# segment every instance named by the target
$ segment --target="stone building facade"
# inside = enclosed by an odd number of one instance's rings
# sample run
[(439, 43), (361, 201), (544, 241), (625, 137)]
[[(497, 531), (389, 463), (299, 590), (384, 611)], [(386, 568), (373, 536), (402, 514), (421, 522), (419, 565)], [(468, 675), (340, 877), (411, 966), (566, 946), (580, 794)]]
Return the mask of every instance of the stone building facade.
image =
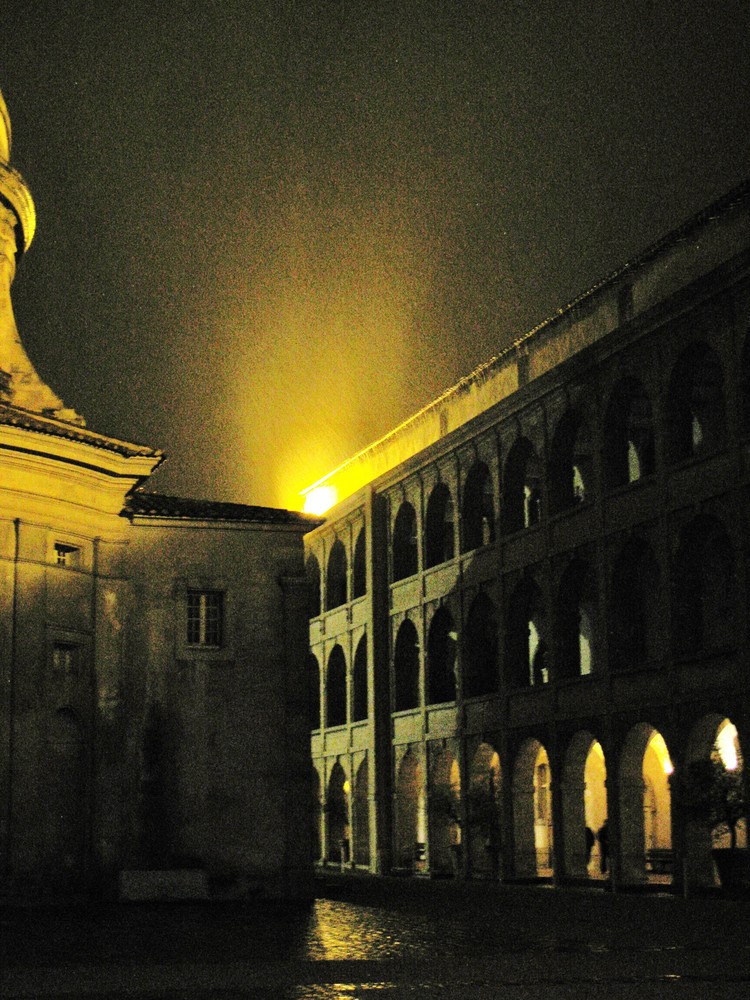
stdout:
[(313, 854), (320, 863), (356, 865), (370, 870), (512, 878), (614, 879), (617, 884), (688, 879), (694, 884), (714, 881), (709, 833), (689, 819), (676, 789), (691, 762), (719, 757), (728, 770), (742, 774), (742, 750), (750, 738), (749, 550), (750, 444), (750, 187), (746, 183), (549, 318), (399, 427), (309, 488), (310, 500), (334, 501), (323, 524), (306, 537), (310, 606), (311, 747), (314, 767)]
[(24, 181), (9, 164), (11, 145), (8, 112), (0, 95), (0, 896), (120, 890), (129, 895), (297, 896), (310, 894), (310, 854), (297, 832), (307, 827), (309, 750), (305, 700), (306, 630), (303, 536), (319, 519), (277, 509), (179, 499), (143, 492), (142, 485), (164, 457), (159, 451), (95, 433), (40, 380), (20, 341), (9, 296), (17, 261), (34, 237), (34, 205)]

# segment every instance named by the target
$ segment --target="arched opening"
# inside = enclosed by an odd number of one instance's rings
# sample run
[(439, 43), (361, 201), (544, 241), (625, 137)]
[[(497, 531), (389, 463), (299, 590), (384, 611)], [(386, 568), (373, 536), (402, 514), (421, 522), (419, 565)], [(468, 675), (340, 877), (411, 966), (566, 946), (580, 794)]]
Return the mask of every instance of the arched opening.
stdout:
[(549, 466), (549, 500), (551, 514), (559, 513), (585, 501), (590, 493), (592, 470), (592, 450), (588, 427), (580, 414), (569, 409), (560, 420), (551, 443)]
[(657, 562), (648, 542), (632, 536), (624, 544), (614, 564), (611, 587), (610, 642), (611, 668), (617, 672), (640, 668), (656, 659), (659, 649), (658, 637), (663, 628), (663, 615), (660, 600), (660, 576)]
[(334, 542), (329, 556), (326, 583), (326, 610), (332, 610), (346, 603), (347, 599), (347, 558), (345, 549), (342, 541), (338, 539)]
[(332, 769), (328, 785), (328, 792), (326, 804), (327, 822), (327, 860), (331, 863), (343, 864), (349, 861), (350, 853), (349, 792), (349, 783), (342, 767), (337, 761)]
[(316, 768), (312, 766), (311, 773), (311, 810), (310, 814), (311, 820), (311, 857), (314, 862), (319, 862), (322, 857), (322, 848), (321, 825), (322, 818), (321, 781), (320, 776)]
[(747, 848), (744, 784), (744, 760), (737, 729), (730, 719), (715, 713), (701, 717), (691, 732), (684, 771), (679, 776), (679, 787), (683, 800), (685, 823), (685, 843), (688, 883), (694, 885), (710, 886), (716, 884), (713, 850), (718, 852), (716, 858), (722, 862), (722, 849)]
[(465, 480), (462, 511), (462, 552), (468, 552), (495, 541), (495, 518), (491, 476), (488, 468), (483, 462), (477, 462), (472, 466)]
[(87, 785), (86, 750), (82, 730), (74, 711), (67, 707), (57, 711), (51, 720), (47, 780), (46, 813), (48, 820), (51, 880), (55, 888), (61, 891), (70, 891), (81, 885), (85, 869), (86, 847)]
[(670, 777), (673, 772), (673, 765), (664, 740), (660, 733), (646, 723), (640, 723), (631, 730), (626, 740), (620, 766), (620, 849), (621, 882), (634, 884), (645, 881), (650, 872), (664, 878), (672, 869), (671, 803)]
[(497, 878), (501, 871), (502, 840), (501, 805), (501, 776), (499, 756), (492, 746), (484, 742), (479, 745), (472, 760), (467, 798), (469, 830), (470, 870), (475, 877)]
[(355, 655), (352, 676), (352, 722), (365, 721), (368, 717), (368, 682), (367, 659), (367, 638), (363, 635), (358, 643)]
[(565, 870), (569, 876), (601, 878), (607, 871), (608, 828), (604, 826), (607, 822), (606, 769), (603, 751), (599, 742), (588, 732), (579, 732), (572, 740), (566, 755), (562, 792)]
[(415, 627), (409, 619), (405, 619), (400, 626), (396, 638), (394, 658), (394, 686), (395, 690), (394, 705), (394, 711), (404, 711), (418, 708), (420, 704), (420, 664), (418, 634)]
[(443, 750), (437, 756), (432, 766), (430, 797), (429, 801), (430, 821), (430, 872), (437, 874), (458, 874), (461, 867), (461, 824), (460, 801), (461, 792), (459, 767), (455, 757), (447, 750)]
[(454, 511), (452, 498), (448, 487), (443, 483), (438, 483), (431, 492), (428, 502), (425, 517), (425, 567), (430, 568), (452, 559), (455, 553), (454, 532)]
[(353, 860), (357, 866), (369, 867), (370, 863), (369, 803), (369, 770), (368, 761), (365, 757), (357, 770), (352, 801), (353, 845)]
[(590, 581), (588, 563), (577, 557), (572, 559), (562, 576), (558, 591), (556, 611), (557, 639), (557, 659), (555, 664), (558, 678), (570, 678), (589, 675), (593, 672), (594, 662), (593, 628), (594, 616), (593, 588)]
[(549, 677), (545, 619), (541, 592), (531, 577), (525, 574), (511, 593), (508, 603), (506, 623), (506, 672), (508, 684), (512, 687), (529, 687), (548, 683)]
[(426, 845), (426, 817), (423, 775), (417, 755), (411, 747), (405, 754), (399, 766), (396, 781), (395, 812), (395, 821), (394, 825), (395, 839), (394, 851), (396, 868), (412, 871), (424, 864)]
[(365, 529), (363, 528), (359, 531), (355, 544), (353, 562), (352, 596), (354, 600), (365, 595), (367, 587), (366, 578), (366, 544)]
[(517, 876), (536, 877), (550, 877), (554, 868), (553, 849), (553, 825), (550, 766), (547, 752), (540, 742), (529, 738), (520, 748), (514, 768), (513, 781), (513, 817), (515, 848), (515, 871)]
[(463, 698), (469, 698), (483, 696), (495, 692), (498, 686), (498, 669), (497, 662), (498, 640), (498, 627), (494, 602), (481, 590), (474, 599), (470, 607), (463, 636), (463, 655), (462, 659), (463, 679)]
[(694, 457), (711, 454), (724, 446), (726, 429), (724, 378), (721, 362), (715, 351), (704, 343), (693, 343), (681, 353), (674, 367), (668, 387), (666, 405), (667, 443), (667, 457), (669, 462), (675, 463)]
[(311, 653), (308, 656), (308, 665), (307, 672), (309, 688), (309, 693), (308, 702), (310, 726), (311, 730), (318, 730), (321, 725), (321, 687), (320, 666), (317, 657)]
[(612, 489), (632, 483), (653, 474), (655, 467), (655, 453), (652, 408), (650, 400), (641, 382), (630, 375), (617, 383), (611, 395), (604, 422), (604, 444), (603, 451), (605, 480), (607, 488)]
[(394, 583), (417, 573), (418, 564), (417, 524), (415, 511), (411, 503), (405, 502), (400, 506), (394, 522), (392, 550), (392, 577)]
[(736, 596), (735, 560), (731, 542), (723, 524), (716, 518), (701, 514), (682, 529), (674, 566), (673, 593), (673, 635), (675, 651), (678, 655), (693, 655), (720, 650), (735, 643)]
[(340, 645), (336, 644), (331, 652), (328, 662), (326, 685), (326, 727), (333, 727), (343, 725), (347, 722), (346, 675), (346, 663), (343, 651)]
[(435, 613), (429, 627), (427, 650), (427, 704), (431, 705), (456, 701), (456, 675), (455, 671), (456, 649), (456, 636), (452, 618), (447, 608), (441, 607)]
[(321, 575), (319, 562), (314, 555), (310, 555), (307, 560), (306, 565), (306, 574), (308, 605), (308, 617), (311, 619), (320, 615), (321, 611)]
[(504, 534), (510, 534), (539, 523), (541, 515), (541, 498), (542, 466), (529, 439), (521, 437), (511, 447), (505, 465), (502, 492), (502, 529)]

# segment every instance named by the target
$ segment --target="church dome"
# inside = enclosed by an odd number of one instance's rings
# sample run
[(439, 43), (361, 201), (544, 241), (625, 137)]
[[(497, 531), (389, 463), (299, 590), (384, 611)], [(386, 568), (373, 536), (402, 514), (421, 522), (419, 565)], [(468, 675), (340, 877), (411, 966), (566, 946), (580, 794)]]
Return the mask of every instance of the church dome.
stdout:
[(8, 111), (1, 90), (0, 92), (0, 162), (8, 163), (10, 159), (11, 143), (11, 126)]
[(26, 183), (18, 172), (10, 166), (11, 138), (11, 126), (9, 113), (1, 91), (0, 92), (0, 195), (3, 201), (12, 208), (20, 224), (19, 251), (25, 251), (33, 239), (36, 223), (34, 204)]

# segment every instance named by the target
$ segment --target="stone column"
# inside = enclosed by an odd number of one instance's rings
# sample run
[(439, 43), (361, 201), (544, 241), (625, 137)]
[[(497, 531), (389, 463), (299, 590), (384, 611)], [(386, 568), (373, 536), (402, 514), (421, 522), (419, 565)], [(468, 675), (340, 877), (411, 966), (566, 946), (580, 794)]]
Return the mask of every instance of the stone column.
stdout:
[[(620, 783), (620, 876), (620, 881), (624, 884), (638, 884), (646, 881), (644, 825), (643, 810), (644, 784), (642, 780), (628, 780)], [(613, 859), (612, 845), (610, 845), (610, 865)]]
[(525, 788), (513, 788), (513, 803), (515, 846), (515, 876), (520, 877), (537, 877), (537, 856), (535, 840), (534, 795), (533, 783)]
[(583, 879), (588, 875), (585, 838), (586, 819), (585, 814), (585, 782), (581, 779), (567, 779), (562, 782), (562, 827), (564, 850), (564, 875)]

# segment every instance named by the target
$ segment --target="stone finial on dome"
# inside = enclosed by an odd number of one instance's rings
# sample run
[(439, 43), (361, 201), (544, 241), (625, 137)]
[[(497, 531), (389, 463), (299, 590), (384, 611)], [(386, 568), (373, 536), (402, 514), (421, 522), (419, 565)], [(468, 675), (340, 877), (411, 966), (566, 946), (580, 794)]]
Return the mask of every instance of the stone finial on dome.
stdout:
[(11, 147), (11, 126), (6, 104), (0, 92), (0, 376), (0, 402), (5, 402), (34, 412), (47, 414), (69, 422), (83, 424), (82, 418), (66, 407), (60, 399), (38, 375), (21, 342), (14, 317), (10, 291), (15, 274), (17, 257), (29, 247), (34, 234), (36, 218), (33, 200), (26, 184), (21, 176), (9, 163)]

